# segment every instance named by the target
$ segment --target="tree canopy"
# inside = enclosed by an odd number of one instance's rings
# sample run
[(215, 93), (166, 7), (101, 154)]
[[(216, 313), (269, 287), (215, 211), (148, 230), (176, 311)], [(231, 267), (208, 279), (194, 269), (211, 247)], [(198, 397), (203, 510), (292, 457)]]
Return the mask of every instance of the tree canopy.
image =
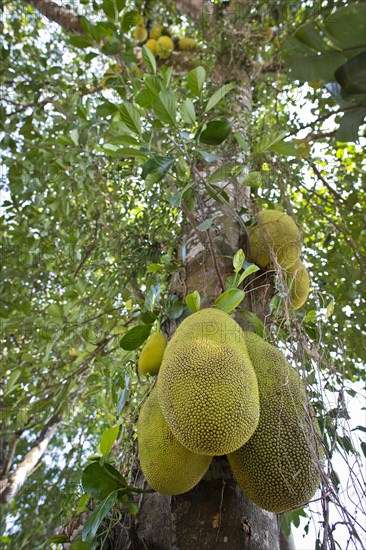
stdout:
[[(206, 200), (232, 210), (232, 217), (247, 228), (253, 221), (253, 208), (234, 208), (227, 189), (238, 180), (256, 208), (276, 208), (291, 213), (303, 231), (303, 257), (311, 276), (311, 295), (299, 312), (289, 308), (288, 289), (280, 275), (274, 277), (274, 295), (263, 320), (247, 309), (243, 312), (253, 329), (282, 348), (304, 377), (321, 426), (327, 457), (325, 470), (333, 493), (319, 496), (323, 509), (316, 535), (318, 548), (334, 548), (338, 532), (327, 516), (326, 499), (336, 506), (354, 549), (363, 541), (360, 478), (364, 427), (349, 423), (348, 407), (357, 394), (365, 363), (366, 169), (364, 153), (365, 81), (365, 4), (329, 0), (315, 5), (300, 1), (262, 2), (135, 2), (122, 0), (80, 1), (73, 11), (55, 7), (51, 1), (4, 2), (0, 117), (3, 178), (1, 212), (3, 263), (0, 316), (2, 329), (2, 476), (6, 504), (1, 541), (5, 548), (40, 548), (53, 537), (55, 549), (67, 535), (54, 536), (59, 527), (88, 512), (90, 518), (84, 526), (87, 548), (103, 546), (123, 514), (137, 514), (133, 473), (137, 458), (134, 429), (141, 401), (153, 382), (139, 378), (135, 367), (139, 349), (156, 325), (174, 325), (198, 307), (198, 292), (182, 297), (171, 291), (171, 280), (185, 268), (187, 242), (181, 238), (181, 227), (188, 220), (199, 234), (209, 235), (217, 220)], [(239, 253), (216, 294), (229, 312), (239, 305), (258, 275), (249, 260)], [(169, 58), (155, 57), (146, 45), (136, 41), (134, 30), (141, 16), (148, 27), (160, 22), (173, 38), (174, 50)], [(15, 476), (34, 448), (45, 448), (22, 480)], [(284, 516), (285, 528), (311, 515), (312, 504)], [(196, 39), (194, 51), (180, 51), (178, 39), (183, 36)], [(242, 110), (237, 100), (241, 92), (251, 95), (251, 110)], [(348, 479), (340, 479), (332, 457), (342, 459)], [(105, 460), (102, 474), (97, 462), (86, 458), (95, 454)], [(94, 513), (89, 507), (90, 496), (103, 503)], [(110, 498), (110, 482), (123, 491)], [(346, 493), (352, 496), (352, 509), (344, 501)], [(232, 280), (248, 268), (245, 278)]]

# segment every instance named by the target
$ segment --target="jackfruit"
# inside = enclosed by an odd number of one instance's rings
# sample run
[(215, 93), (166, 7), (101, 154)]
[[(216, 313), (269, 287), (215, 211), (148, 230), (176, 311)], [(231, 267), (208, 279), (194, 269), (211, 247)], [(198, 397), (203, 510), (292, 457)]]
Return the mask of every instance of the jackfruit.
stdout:
[(207, 456), (202, 456), (192, 453), (181, 445), (170, 430), (164, 418), (159, 405), (156, 386), (141, 408), (137, 426), (140, 465), (143, 473), (150, 486), (158, 492), (170, 495), (175, 495), (183, 493), (194, 487), (202, 478), (210, 465), (212, 458)]
[(290, 276), (290, 289), (292, 301), (293, 308), (296, 310), (300, 308), (306, 302), (310, 289), (310, 281), (308, 272), (306, 268), (300, 259), (295, 265), (288, 269)]
[(178, 44), (178, 49), (181, 51), (193, 51), (197, 49), (198, 45), (197, 41), (195, 39), (183, 37), (179, 39)]
[(148, 37), (148, 32), (146, 28), (142, 25), (137, 25), (134, 31), (134, 37), (136, 41), (140, 43), (145, 42), (145, 41)]
[(167, 344), (166, 338), (164, 334), (160, 332), (153, 332), (149, 337), (146, 342), (146, 343), (141, 352), (138, 363), (138, 367), (140, 374), (144, 375), (148, 374), (153, 375), (157, 375), (159, 371), (160, 367)]
[(312, 410), (308, 407), (302, 381), (280, 351), (253, 333), (244, 333), (247, 346), (258, 380), (261, 412), (257, 430), (247, 443), (238, 450), (228, 455), (228, 460), (234, 475), (243, 492), (257, 505), (269, 511), (280, 513), (308, 502), (316, 491), (320, 481), (319, 470), (321, 459), (320, 431)]
[(151, 39), (153, 39), (157, 40), (162, 34), (163, 29), (163, 25), (161, 24), (155, 24), (151, 26), (150, 33), (149, 35)]
[(153, 54), (155, 57), (157, 54), (157, 41), (154, 39), (148, 39), (145, 45), (150, 49), (150, 50)]
[(299, 230), (292, 218), (285, 213), (275, 210), (266, 210), (258, 213), (258, 225), (249, 229), (249, 240), (252, 259), (259, 267), (264, 268), (273, 267), (270, 256), (270, 250), (274, 253), (277, 258), (278, 263), (282, 268), (287, 269), (296, 263), (300, 256), (301, 250), (301, 238)]
[(222, 455), (237, 449), (251, 437), (259, 421), (259, 400), (257, 380), (246, 347), (243, 333), (239, 325), (226, 313), (217, 309), (212, 308), (199, 311), (185, 319), (175, 332), (166, 349), (157, 382), (159, 402), (164, 416), (171, 430), (180, 443), (192, 452), (204, 455)]
[(158, 38), (157, 43), (157, 52), (160, 57), (164, 59), (168, 58), (171, 54), (174, 49), (174, 45), (172, 40), (170, 37), (166, 36), (162, 36)]

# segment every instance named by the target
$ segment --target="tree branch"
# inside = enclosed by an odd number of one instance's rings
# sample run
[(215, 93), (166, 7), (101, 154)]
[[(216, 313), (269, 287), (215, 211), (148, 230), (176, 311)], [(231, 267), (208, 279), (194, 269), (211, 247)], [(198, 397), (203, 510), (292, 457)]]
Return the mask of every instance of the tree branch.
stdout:
[(62, 417), (56, 415), (46, 424), (39, 437), (35, 446), (25, 455), (24, 459), (17, 467), (9, 479), (0, 481), (0, 503), (7, 503), (11, 502), (22, 487), (27, 479), (32, 473), (47, 449), (48, 445), (55, 433)]
[(63, 29), (72, 34), (85, 35), (85, 34), (81, 26), (81, 17), (76, 14), (73, 10), (61, 7), (51, 0), (23, 0), (24, 2), (29, 4), (45, 16), (47, 19), (60, 25)]

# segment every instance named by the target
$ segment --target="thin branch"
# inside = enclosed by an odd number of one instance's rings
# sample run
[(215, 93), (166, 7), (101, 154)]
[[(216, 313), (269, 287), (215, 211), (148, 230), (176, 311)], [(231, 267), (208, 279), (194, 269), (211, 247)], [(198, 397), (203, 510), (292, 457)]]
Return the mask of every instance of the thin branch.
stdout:
[(81, 17), (76, 14), (73, 10), (62, 7), (50, 0), (22, 0), (26, 3), (29, 4), (51, 21), (57, 23), (65, 30), (70, 33), (86, 36), (81, 25)]

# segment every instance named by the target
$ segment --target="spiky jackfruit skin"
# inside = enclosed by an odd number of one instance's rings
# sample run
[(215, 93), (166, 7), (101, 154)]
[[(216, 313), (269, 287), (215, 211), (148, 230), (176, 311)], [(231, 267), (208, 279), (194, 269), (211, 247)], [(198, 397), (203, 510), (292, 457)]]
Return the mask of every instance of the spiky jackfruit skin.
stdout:
[(241, 328), (229, 315), (217, 309), (210, 308), (201, 310), (185, 319), (175, 332), (166, 349), (157, 382), (159, 402), (164, 416), (171, 430), (180, 443), (192, 452), (204, 455), (222, 455), (237, 449), (247, 441), (254, 432), (259, 420), (259, 397), (257, 380), (248, 353)]
[(161, 37), (163, 29), (163, 25), (158, 23), (153, 25), (152, 24), (149, 35), (151, 39), (155, 39), (156, 40)]
[(164, 334), (160, 332), (155, 332), (150, 335), (146, 342), (141, 352), (138, 363), (138, 367), (140, 374), (144, 375), (149, 374), (154, 376), (158, 374), (163, 357), (167, 344), (166, 338)]
[(246, 444), (238, 450), (228, 455), (228, 460), (234, 475), (243, 492), (257, 505), (268, 511), (280, 513), (308, 502), (314, 494), (320, 482), (319, 469), (321, 454), (320, 431), (311, 409), (307, 407), (303, 384), (296, 372), (287, 362), (281, 352), (253, 333), (245, 333), (246, 344), (258, 379), (261, 411), (259, 424), (254, 434)]
[(178, 44), (178, 49), (181, 51), (193, 51), (197, 49), (198, 45), (196, 40), (192, 38), (188, 38), (184, 37), (179, 39)]
[(207, 456), (202, 456), (192, 453), (181, 445), (170, 430), (164, 418), (159, 405), (156, 386), (141, 408), (137, 428), (140, 464), (143, 473), (150, 486), (158, 492), (170, 495), (175, 495), (183, 493), (194, 487), (202, 478), (210, 465), (212, 458)]
[(310, 289), (310, 280), (308, 272), (306, 268), (300, 259), (295, 265), (288, 269), (289, 275), (290, 275), (291, 295), (293, 308), (296, 310), (303, 306), (307, 299)]
[(285, 213), (275, 210), (266, 210), (258, 213), (257, 217), (258, 221), (258, 225), (249, 229), (249, 238), (251, 254), (253, 262), (263, 269), (273, 267), (270, 256), (270, 250), (274, 253), (280, 266), (285, 269), (289, 268), (297, 262), (300, 256), (301, 250), (301, 236), (298, 228), (292, 218)]
[(163, 59), (169, 58), (171, 54), (174, 49), (174, 45), (172, 40), (170, 37), (166, 36), (162, 36), (158, 38), (157, 43), (157, 52), (159, 56)]
[(155, 57), (157, 54), (157, 41), (154, 39), (148, 39), (145, 45), (150, 49), (150, 50), (153, 54)]

